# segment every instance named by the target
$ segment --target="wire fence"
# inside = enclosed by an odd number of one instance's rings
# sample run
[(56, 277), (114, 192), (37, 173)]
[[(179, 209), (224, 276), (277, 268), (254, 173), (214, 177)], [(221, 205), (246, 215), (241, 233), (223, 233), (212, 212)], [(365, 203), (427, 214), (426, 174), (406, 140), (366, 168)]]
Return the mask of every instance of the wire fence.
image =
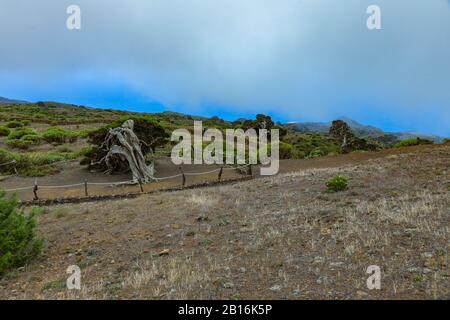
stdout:
[(15, 164), (16, 162), (16, 160), (12, 160), (12, 161), (6, 163), (0, 164), (0, 167), (7, 166), (5, 165)]
[[(145, 182), (140, 180), (132, 180), (112, 182), (90, 182), (86, 181), (78, 183), (62, 185), (39, 185), (36, 177), (34, 185), (4, 190), (6, 192), (14, 192), (32, 190), (34, 194), (34, 200), (39, 200), (38, 190), (43, 189), (61, 189), (79, 187), (84, 186), (85, 196), (89, 196), (88, 187), (91, 186), (109, 186), (132, 185), (139, 185), (143, 192), (143, 186), (149, 184), (160, 181), (178, 178), (182, 177), (182, 186), (186, 186), (186, 176), (199, 176), (212, 174), (217, 172), (219, 174), (217, 178), (220, 182), (224, 171), (233, 170), (238, 170), (248, 168), (247, 175), (252, 175), (252, 164), (246, 164), (238, 167), (230, 166), (225, 166), (212, 170), (204, 172), (182, 172), (176, 175), (161, 177), (154, 177), (152, 181)], [(15, 160), (8, 163), (0, 164), (0, 167), (6, 165), (15, 163)]]

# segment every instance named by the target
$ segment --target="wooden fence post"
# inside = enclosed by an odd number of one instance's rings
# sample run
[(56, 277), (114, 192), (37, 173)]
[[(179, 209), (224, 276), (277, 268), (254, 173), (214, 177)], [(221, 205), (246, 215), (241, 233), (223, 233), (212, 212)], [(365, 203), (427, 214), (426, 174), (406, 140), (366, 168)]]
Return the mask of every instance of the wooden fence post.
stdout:
[(32, 200), (39, 200), (38, 193), (37, 195), (38, 188), (37, 179), (35, 179), (33, 190), (34, 195), (34, 199)]
[(182, 187), (185, 187), (186, 181), (186, 177), (184, 173), (182, 175)]
[(253, 175), (252, 170), (252, 164), (249, 164), (249, 175), (252, 176)]
[(15, 160), (13, 160), (13, 166), (15, 174), (18, 175), (18, 172), (16, 166), (17, 161)]
[(222, 176), (223, 172), (223, 167), (221, 167), (218, 175), (218, 181), (221, 181)]
[(139, 177), (138, 182), (139, 183), (141, 192), (144, 192), (142, 181)]
[(86, 179), (84, 183), (85, 196), (88, 197), (88, 183)]

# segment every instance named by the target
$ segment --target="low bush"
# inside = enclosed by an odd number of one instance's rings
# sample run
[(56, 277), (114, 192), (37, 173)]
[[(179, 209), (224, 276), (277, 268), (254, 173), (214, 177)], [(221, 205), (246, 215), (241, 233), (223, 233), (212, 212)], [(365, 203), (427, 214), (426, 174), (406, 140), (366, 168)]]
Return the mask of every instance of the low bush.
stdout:
[(4, 126), (0, 126), (0, 136), (8, 136), (10, 134), (11, 130)]
[(28, 141), (34, 144), (35, 145), (39, 145), (41, 142), (41, 137), (36, 134), (29, 134), (22, 137), (21, 140)]
[(24, 126), (24, 124), (20, 121), (12, 121), (8, 122), (6, 126), (9, 128), (19, 128)]
[(279, 141), (279, 159), (288, 159), (292, 158), (293, 150), (293, 146), (290, 144)]
[(285, 142), (293, 145), (293, 150), (291, 158), (295, 159), (306, 158), (314, 158), (327, 155), (331, 153), (337, 154), (340, 150), (340, 146), (336, 140), (324, 135), (311, 133), (290, 133), (282, 140)]
[(88, 138), (90, 134), (96, 130), (98, 129), (84, 129), (79, 131), (78, 131), (77, 135), (79, 136), (77, 137), (84, 138)]
[(26, 150), (31, 147), (41, 144), (41, 139), (36, 132), (29, 128), (22, 127), (15, 130), (9, 134), (6, 143), (8, 146), (19, 149)]
[(36, 234), (35, 228), (36, 224), (35, 219), (35, 210), (28, 213), (18, 211), (18, 201), (14, 198), (5, 199), (5, 193), (0, 190), (0, 276), (12, 268), (22, 266), (40, 254), (42, 247), (42, 240)]
[(69, 146), (65, 145), (58, 147), (57, 150), (58, 152), (63, 153), (68, 153), (72, 152), (72, 150)]
[(30, 147), (34, 145), (34, 143), (33, 142), (29, 140), (15, 139), (8, 139), (6, 142), (7, 145), (13, 148), (24, 150), (28, 150)]
[[(278, 144), (279, 154), (279, 159), (289, 159), (292, 157), (293, 151), (293, 147), (291, 144), (280, 141)], [(267, 146), (267, 151), (268, 155), (271, 155), (272, 147), (271, 143), (270, 145), (269, 143)], [(259, 160), (259, 148), (257, 151), (257, 156)], [(246, 160), (247, 162), (248, 160), (248, 155)]]
[(338, 175), (327, 180), (326, 185), (328, 191), (331, 192), (337, 192), (346, 190), (348, 187), (348, 183), (347, 178)]
[(305, 158), (309, 159), (316, 158), (324, 156), (324, 155), (321, 149), (319, 148), (317, 148), (313, 150), (308, 154), (309, 155)]
[(48, 127), (42, 134), (42, 138), (49, 143), (54, 143), (58, 144), (67, 143), (71, 143), (76, 141), (78, 137), (77, 133), (57, 126), (51, 126), (53, 127)]
[(24, 136), (29, 135), (37, 135), (37, 133), (33, 130), (30, 128), (24, 127), (20, 127), (11, 132), (10, 133), (7, 138), (12, 140), (15, 139), (20, 139)]
[(30, 177), (42, 177), (56, 174), (60, 172), (60, 170), (53, 165), (47, 165), (43, 166), (33, 166), (26, 168), (20, 170), (19, 173), (21, 176)]
[(412, 138), (408, 139), (405, 139), (398, 142), (393, 146), (397, 148), (402, 147), (415, 146), (420, 145), (424, 145), (433, 144), (434, 142), (430, 140), (426, 139), (418, 138)]
[[(0, 164), (8, 164), (6, 165), (0, 166), (0, 172), (10, 174), (15, 173), (15, 168), (21, 176), (30, 176), (34, 177), (47, 175), (57, 173), (58, 171), (54, 164), (61, 161), (70, 160), (74, 159), (80, 156), (80, 152), (59, 152), (37, 153), (30, 154), (11, 152), (0, 148)], [(10, 163), (15, 160), (14, 164)]]

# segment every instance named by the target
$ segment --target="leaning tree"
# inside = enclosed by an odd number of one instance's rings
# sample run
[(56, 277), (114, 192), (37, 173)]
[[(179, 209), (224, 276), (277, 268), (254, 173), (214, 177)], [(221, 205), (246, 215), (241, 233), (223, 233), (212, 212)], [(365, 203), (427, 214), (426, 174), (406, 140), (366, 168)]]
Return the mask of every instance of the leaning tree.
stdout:
[(144, 157), (150, 152), (155, 150), (156, 147), (164, 145), (167, 141), (168, 134), (165, 131), (155, 120), (149, 117), (128, 117), (116, 121), (89, 134), (89, 141), (93, 148), (87, 153), (81, 164), (88, 164), (90, 169), (102, 170), (106, 173), (120, 173), (131, 171), (134, 180), (145, 182), (152, 180), (154, 177), (154, 168), (153, 163), (147, 164)]
[(329, 135), (335, 139), (340, 143), (340, 149), (342, 153), (348, 153), (357, 150), (363, 150), (374, 151), (379, 147), (377, 145), (362, 138), (358, 138), (352, 131), (349, 125), (345, 121), (339, 120), (334, 120), (329, 130)]

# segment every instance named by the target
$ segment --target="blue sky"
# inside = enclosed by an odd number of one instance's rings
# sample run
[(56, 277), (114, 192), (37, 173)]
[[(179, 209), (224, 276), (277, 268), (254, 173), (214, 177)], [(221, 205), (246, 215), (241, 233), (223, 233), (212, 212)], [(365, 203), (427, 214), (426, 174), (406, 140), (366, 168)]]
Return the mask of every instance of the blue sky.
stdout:
[[(281, 121), (327, 121), (344, 116), (391, 131), (418, 131), (450, 137), (450, 6), (448, 0), (245, 0), (132, 0), (64, 1), (0, 0), (0, 96), (34, 101), (51, 100), (100, 107), (152, 112), (168, 110), (207, 116), (217, 115), (230, 120), (241, 117), (251, 117), (257, 113), (266, 113)], [(82, 13), (81, 30), (69, 31), (66, 27), (66, 8), (73, 3), (79, 5)], [(382, 17), (382, 30), (371, 31), (366, 28), (367, 7), (372, 4), (380, 5)]]

